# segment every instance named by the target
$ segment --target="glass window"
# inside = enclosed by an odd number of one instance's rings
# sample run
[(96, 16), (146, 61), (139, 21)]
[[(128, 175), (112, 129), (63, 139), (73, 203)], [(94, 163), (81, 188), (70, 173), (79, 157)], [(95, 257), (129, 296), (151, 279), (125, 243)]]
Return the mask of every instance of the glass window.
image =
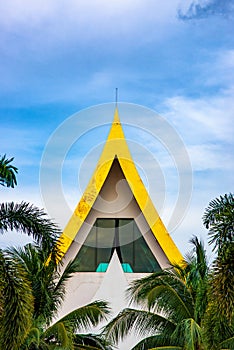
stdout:
[(156, 259), (152, 253), (140, 231), (134, 220), (135, 219), (120, 219), (97, 219), (93, 227), (90, 231), (83, 245), (77, 255), (77, 259), (79, 260), (79, 271), (101, 271), (106, 270), (111, 259), (112, 253), (116, 250), (120, 261), (125, 272), (152, 272), (160, 270), (160, 267)]
[(128, 263), (132, 268), (133, 272), (152, 272), (160, 270), (159, 264), (148, 246), (138, 227), (133, 219), (120, 219), (119, 222), (119, 238), (121, 254), (122, 259), (122, 263)]

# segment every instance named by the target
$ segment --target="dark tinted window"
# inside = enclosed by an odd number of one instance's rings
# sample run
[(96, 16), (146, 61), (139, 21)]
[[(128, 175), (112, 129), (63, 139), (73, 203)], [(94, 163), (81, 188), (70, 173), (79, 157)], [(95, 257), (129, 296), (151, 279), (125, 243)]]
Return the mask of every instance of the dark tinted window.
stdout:
[(86, 239), (77, 256), (79, 263), (79, 271), (104, 271), (107, 267), (113, 253), (116, 248), (118, 256), (124, 270), (130, 272), (152, 272), (160, 270), (159, 264), (149, 248), (137, 225), (133, 219), (97, 219), (94, 225), (90, 231)]

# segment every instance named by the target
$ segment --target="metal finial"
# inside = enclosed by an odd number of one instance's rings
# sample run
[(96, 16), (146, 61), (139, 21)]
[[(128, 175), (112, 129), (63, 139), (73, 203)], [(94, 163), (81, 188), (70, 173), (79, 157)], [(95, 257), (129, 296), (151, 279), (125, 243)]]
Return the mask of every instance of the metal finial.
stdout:
[(117, 108), (118, 100), (118, 88), (116, 88), (115, 100), (116, 106)]

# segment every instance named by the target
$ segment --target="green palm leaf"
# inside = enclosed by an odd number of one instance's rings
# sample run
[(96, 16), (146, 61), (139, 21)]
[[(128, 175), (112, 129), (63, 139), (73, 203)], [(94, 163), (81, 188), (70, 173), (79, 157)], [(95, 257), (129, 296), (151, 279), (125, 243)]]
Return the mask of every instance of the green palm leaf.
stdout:
[(3, 233), (8, 230), (15, 230), (24, 233), (33, 237), (38, 244), (42, 244), (43, 248), (51, 251), (55, 244), (56, 239), (60, 232), (57, 226), (46, 216), (45, 212), (30, 204), (31, 203), (21, 202), (20, 204), (16, 204), (13, 202), (8, 203), (2, 203), (0, 206), (0, 233)]
[(190, 241), (193, 245), (193, 249), (191, 253), (186, 255), (184, 262), (182, 266), (174, 266), (180, 275), (185, 282), (187, 288), (190, 292), (194, 301), (194, 314), (196, 322), (200, 322), (203, 317), (207, 307), (208, 299), (207, 293), (208, 287), (208, 279), (209, 267), (204, 246), (202, 242), (198, 240), (198, 238), (194, 236)]
[(164, 334), (153, 335), (155, 336), (148, 337), (142, 340), (131, 349), (134, 350), (139, 350), (166, 349), (182, 349), (182, 347), (180, 343), (180, 339), (178, 339), (172, 343), (172, 339), (168, 333), (162, 333)]
[(22, 350), (27, 349), (33, 344), (33, 345), (38, 346), (40, 345), (40, 339), (41, 333), (39, 329), (35, 327), (32, 327), (27, 334), (26, 338), (22, 346), (21, 347)]
[(234, 336), (230, 337), (232, 338), (227, 339), (221, 343), (220, 342), (219, 347), (221, 350), (225, 350), (234, 349)]
[(203, 218), (203, 223), (209, 230), (210, 244), (214, 244), (214, 249), (218, 248), (218, 250), (222, 249), (223, 243), (228, 242), (234, 242), (234, 195), (231, 193), (222, 196), (211, 201), (205, 211)]
[[(65, 294), (66, 288), (66, 282), (71, 278), (73, 274), (77, 272), (77, 269), (80, 263), (76, 260), (78, 259), (73, 259), (73, 260), (69, 262), (61, 274), (60, 272), (56, 273), (56, 283), (54, 286), (53, 294), (52, 296), (54, 300), (54, 302), (59, 304), (60, 305), (63, 300)], [(53, 268), (54, 273), (55, 272), (57, 267), (57, 263)], [(50, 259), (49, 265), (50, 264), (54, 265), (53, 264)]]
[(171, 337), (172, 341), (176, 341), (178, 339), (182, 340), (184, 349), (189, 350), (196, 350), (202, 347), (203, 343), (204, 344), (201, 327), (197, 324), (193, 318), (189, 318), (191, 319), (185, 319), (180, 323), (177, 326), (174, 332)]
[(128, 290), (128, 295), (131, 295), (130, 299), (131, 303), (135, 302), (143, 307), (148, 307), (148, 309), (157, 313), (163, 313), (167, 315), (170, 320), (178, 321), (183, 318), (191, 317), (194, 312), (194, 302), (190, 290), (186, 287), (185, 283), (176, 272), (177, 271), (171, 269), (169, 270), (165, 270), (151, 275), (139, 280), (133, 281)]
[(14, 188), (15, 185), (17, 185), (16, 174), (18, 173), (18, 169), (14, 166), (10, 164), (14, 159), (14, 158), (7, 159), (6, 156), (7, 155), (5, 155), (0, 158), (0, 185)]
[(12, 248), (8, 250), (9, 255), (11, 255), (12, 259), (16, 260), (27, 273), (28, 278), (31, 283), (34, 300), (34, 319), (40, 317), (44, 320), (47, 320), (48, 325), (57, 309), (60, 304), (59, 301), (55, 302), (55, 297), (53, 293), (56, 285), (55, 279), (57, 278), (54, 268), (54, 262), (50, 261), (50, 263), (46, 264), (48, 257), (48, 251), (47, 253), (39, 247), (31, 244), (28, 244), (22, 248)]
[(76, 334), (74, 340), (74, 349), (81, 350), (79, 349), (107, 350), (112, 350), (113, 348), (110, 343), (105, 339), (103, 335), (89, 334)]
[(122, 339), (133, 329), (137, 334), (142, 335), (146, 335), (161, 331), (171, 333), (175, 330), (176, 325), (164, 317), (147, 311), (131, 309), (127, 308), (120, 312), (112, 321), (108, 323), (104, 330), (106, 337), (115, 343)]
[[(189, 317), (193, 315), (192, 300), (191, 299), (191, 304), (185, 302), (185, 293), (189, 292), (184, 288), (181, 294), (172, 286), (168, 284), (163, 284), (154, 288), (149, 292), (148, 297), (148, 301), (149, 309), (154, 309), (154, 311), (159, 312), (166, 313), (168, 318), (179, 322), (181, 319)], [(188, 296), (187, 300), (191, 296), (187, 293)]]
[(63, 322), (70, 326), (74, 332), (78, 330), (86, 329), (91, 326), (97, 326), (99, 322), (106, 320), (108, 315), (110, 314), (110, 309), (107, 302), (101, 301), (96, 301), (89, 304), (79, 308), (71, 312), (61, 319), (60, 318), (60, 322)]
[(143, 307), (147, 307), (148, 305), (148, 294), (151, 290), (153, 288), (157, 285), (158, 285), (158, 278), (165, 275), (165, 271), (161, 271), (149, 275), (143, 278), (135, 280), (131, 282), (130, 286), (127, 290), (127, 297), (129, 298), (130, 302), (131, 303), (135, 303), (142, 306)]
[(27, 279), (27, 275), (18, 263), (10, 258), (7, 254), (0, 251), (0, 324), (1, 328), (0, 337), (0, 346), (1, 350), (18, 350), (20, 345), (22, 344), (27, 333), (31, 325), (32, 320), (33, 300), (30, 285)]
[(47, 329), (44, 333), (42, 338), (44, 339), (45, 343), (49, 343), (51, 348), (63, 350), (72, 350), (73, 348), (73, 334), (69, 326), (64, 323), (60, 321), (59, 321)]

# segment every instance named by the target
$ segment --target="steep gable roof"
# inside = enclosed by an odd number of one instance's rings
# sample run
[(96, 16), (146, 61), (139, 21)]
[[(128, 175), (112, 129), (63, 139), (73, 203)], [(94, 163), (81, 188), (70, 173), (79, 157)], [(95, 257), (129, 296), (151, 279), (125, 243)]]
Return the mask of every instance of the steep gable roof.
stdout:
[(168, 233), (151, 200), (139, 175), (132, 158), (127, 144), (119, 117), (117, 107), (114, 114), (114, 118), (108, 137), (95, 170), (85, 191), (72, 216), (59, 239), (62, 244), (62, 254), (65, 254), (78, 233), (82, 225), (85, 221), (97, 198), (110, 171), (113, 161), (117, 158), (124, 175), (129, 185), (139, 207), (155, 237), (168, 259), (172, 263), (180, 263), (183, 258), (181, 254)]

